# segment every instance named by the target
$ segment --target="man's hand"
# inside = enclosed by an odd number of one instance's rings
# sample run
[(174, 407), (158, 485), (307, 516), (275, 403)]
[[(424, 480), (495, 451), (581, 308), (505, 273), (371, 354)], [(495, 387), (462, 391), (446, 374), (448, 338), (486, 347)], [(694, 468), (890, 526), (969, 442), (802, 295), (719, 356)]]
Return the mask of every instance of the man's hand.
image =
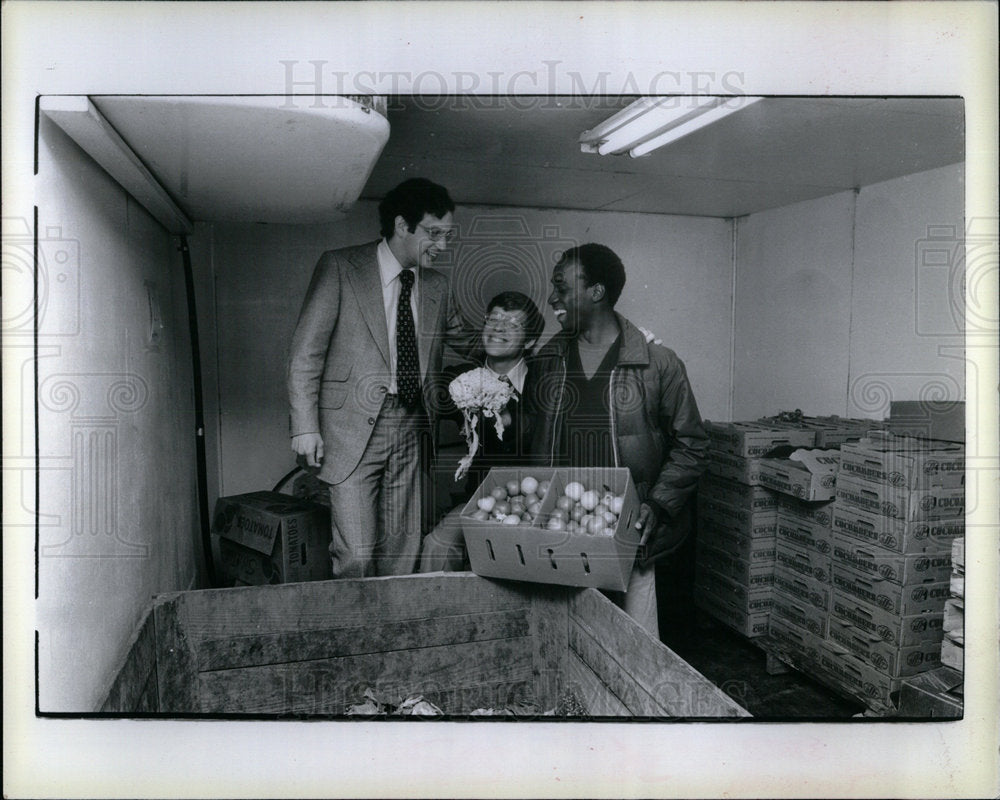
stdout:
[(640, 503), (639, 515), (635, 524), (635, 529), (641, 532), (640, 547), (646, 545), (657, 526), (657, 515), (649, 505), (645, 503)]
[(317, 433), (308, 433), (291, 437), (291, 447), (297, 455), (297, 463), (302, 467), (320, 468), (324, 457), (324, 445), (321, 435)]
[(658, 559), (675, 551), (683, 544), (690, 530), (690, 526), (686, 524), (686, 518), (674, 519), (666, 515), (660, 520), (651, 507), (643, 502), (640, 506), (639, 517), (635, 525), (636, 529), (642, 531), (638, 561), (639, 566), (646, 567)]

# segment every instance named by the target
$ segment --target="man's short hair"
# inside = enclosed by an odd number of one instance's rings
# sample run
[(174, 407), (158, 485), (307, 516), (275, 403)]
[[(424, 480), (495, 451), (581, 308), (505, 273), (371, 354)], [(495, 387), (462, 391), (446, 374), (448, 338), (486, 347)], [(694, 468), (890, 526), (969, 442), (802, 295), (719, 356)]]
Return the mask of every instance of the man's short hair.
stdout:
[(387, 193), (379, 204), (380, 234), (387, 239), (393, 235), (396, 216), (402, 216), (407, 223), (408, 229), (411, 233), (427, 213), (439, 219), (455, 209), (455, 205), (445, 188), (425, 178), (412, 178), (403, 182)]
[(617, 303), (626, 282), (626, 275), (622, 261), (612, 249), (600, 244), (588, 243), (566, 250), (560, 259), (560, 263), (574, 262), (580, 265), (588, 286), (598, 283), (603, 285), (608, 299), (612, 308)]
[(500, 308), (507, 312), (524, 311), (526, 315), (525, 330), (527, 340), (538, 340), (545, 328), (545, 320), (537, 305), (526, 295), (517, 291), (506, 291), (498, 294), (491, 299), (487, 307), (487, 314), (495, 308)]

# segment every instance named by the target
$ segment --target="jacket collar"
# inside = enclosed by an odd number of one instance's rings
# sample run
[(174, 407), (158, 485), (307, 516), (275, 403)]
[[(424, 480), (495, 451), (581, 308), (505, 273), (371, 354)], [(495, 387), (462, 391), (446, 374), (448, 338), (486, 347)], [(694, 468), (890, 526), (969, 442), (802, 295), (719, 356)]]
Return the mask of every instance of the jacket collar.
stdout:
[[(615, 312), (621, 333), (621, 343), (617, 366), (631, 365), (638, 366), (645, 366), (650, 363), (648, 347), (645, 337), (631, 322), (621, 315)], [(561, 331), (552, 338), (551, 345), (556, 348), (561, 357), (565, 357), (569, 346), (575, 339), (574, 335)]]

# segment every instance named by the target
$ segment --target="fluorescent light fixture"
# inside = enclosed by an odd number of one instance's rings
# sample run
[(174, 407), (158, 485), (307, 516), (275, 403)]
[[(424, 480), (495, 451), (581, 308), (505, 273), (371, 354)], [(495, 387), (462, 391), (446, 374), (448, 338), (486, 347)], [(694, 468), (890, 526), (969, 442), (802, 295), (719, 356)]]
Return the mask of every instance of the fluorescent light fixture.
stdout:
[(603, 155), (628, 153), (633, 157), (643, 156), (658, 148), (675, 141), (732, 113), (755, 103), (763, 98), (740, 95), (728, 97), (685, 96), (647, 97), (640, 98), (595, 127), (581, 134), (579, 138), (582, 151)]

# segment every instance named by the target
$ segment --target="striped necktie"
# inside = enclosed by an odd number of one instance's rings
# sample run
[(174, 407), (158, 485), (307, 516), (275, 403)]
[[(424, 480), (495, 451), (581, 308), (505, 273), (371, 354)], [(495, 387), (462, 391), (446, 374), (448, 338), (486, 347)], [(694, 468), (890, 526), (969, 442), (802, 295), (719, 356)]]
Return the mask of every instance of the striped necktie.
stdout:
[(397, 359), (397, 388), (401, 403), (410, 408), (415, 407), (420, 393), (420, 373), (414, 322), (410, 302), (412, 288), (415, 280), (415, 275), (412, 269), (404, 269), (400, 274), (401, 289), (397, 309), (396, 337)]

